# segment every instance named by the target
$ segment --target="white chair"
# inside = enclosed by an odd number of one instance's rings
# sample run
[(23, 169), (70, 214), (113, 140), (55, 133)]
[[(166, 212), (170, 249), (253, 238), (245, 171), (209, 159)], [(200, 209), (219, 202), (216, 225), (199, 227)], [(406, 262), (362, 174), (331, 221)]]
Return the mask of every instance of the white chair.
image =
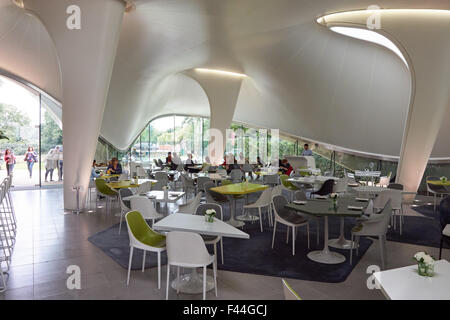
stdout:
[(275, 174), (271, 175), (265, 175), (263, 176), (263, 180), (264, 184), (267, 184), (271, 186), (276, 186), (280, 184), (279, 181), (279, 176), (278, 174)]
[(195, 196), (197, 193), (197, 187), (195, 184), (193, 179), (182, 173), (181, 178), (182, 183), (183, 187), (183, 191), (185, 192), (186, 199), (189, 190), (193, 190)]
[(338, 193), (346, 193), (348, 190), (348, 178), (344, 177), (336, 181), (335, 185), (333, 187), (333, 192)]
[(227, 171), (224, 169), (217, 169), (216, 173), (222, 176), (227, 176)]
[(375, 211), (381, 211), (385, 206), (388, 200), (391, 200), (391, 206), (393, 213), (391, 217), (391, 224), (394, 229), (396, 229), (396, 218), (397, 214), (401, 217), (399, 218), (400, 228), (400, 234), (402, 234), (403, 213), (402, 204), (403, 199), (403, 195), (401, 190), (391, 189), (387, 188), (386, 191), (381, 192), (374, 200), (373, 206)]
[[(364, 220), (360, 220), (358, 225), (352, 228), (351, 238), (352, 244), (355, 244), (356, 250), (356, 254), (358, 254), (359, 240), (361, 236), (376, 237), (376, 235), (379, 239), (380, 251), (382, 268), (385, 269), (386, 243), (386, 235), (392, 212), (392, 208), (389, 199), (385, 205), (381, 213), (372, 213), (369, 217)], [(352, 264), (353, 248), (352, 246), (350, 253), (350, 264)]]
[(253, 180), (253, 168), (251, 164), (246, 163), (242, 165), (242, 170), (244, 173), (244, 175), (248, 174), (249, 178)]
[(130, 189), (126, 188), (124, 188), (119, 190), (119, 200), (121, 211), (120, 217), (119, 230), (118, 234), (120, 235), (122, 222), (125, 215), (125, 214), (131, 210), (131, 204), (130, 200), (124, 200), (124, 198), (128, 197), (133, 195), (133, 193)]
[(146, 252), (148, 251), (157, 253), (158, 265), (158, 289), (161, 289), (161, 252), (166, 250), (165, 236), (158, 233), (152, 230), (145, 221), (143, 216), (137, 211), (132, 211), (127, 213), (125, 217), (126, 219), (130, 243), (130, 252), (127, 277), (127, 287), (129, 283), (133, 252), (134, 247), (135, 248), (143, 250), (143, 257), (142, 272), (144, 272), (145, 266)]
[(164, 190), (163, 189), (163, 187), (167, 186), (167, 181), (169, 180), (158, 180), (156, 183), (151, 186), (151, 190), (160, 191)]
[[(262, 216), (261, 209), (263, 208), (267, 208), (267, 215), (269, 223), (269, 226), (271, 226), (273, 221), (272, 214), (271, 204), (272, 194), (272, 188), (266, 188), (262, 193), (258, 199), (253, 203), (249, 204), (243, 206), (243, 212), (245, 213), (246, 210), (253, 209), (258, 209), (260, 224), (260, 228), (262, 233), (263, 231)], [(235, 218), (239, 220), (246, 216), (245, 215), (245, 214), (237, 217)]]
[(166, 180), (166, 184), (168, 183), (168, 179), (167, 172), (163, 171), (158, 171), (154, 173), (154, 175), (155, 179), (159, 181), (164, 180)]
[(156, 209), (153, 205), (152, 201), (148, 198), (145, 196), (135, 196), (131, 198), (131, 210), (135, 211), (139, 211), (146, 220), (151, 220), (151, 225), (153, 225), (154, 221), (163, 218), (164, 216), (156, 211)]
[(283, 224), (287, 226), (287, 237), (286, 241), (288, 244), (289, 238), (289, 227), (293, 228), (292, 229), (292, 255), (295, 256), (295, 249), (296, 229), (297, 227), (306, 226), (307, 232), (307, 239), (308, 249), (310, 248), (309, 231), (309, 223), (308, 219), (286, 208), (287, 201), (285, 197), (281, 195), (278, 195), (274, 197), (273, 196), (272, 201), (274, 209), (274, 215), (275, 219), (273, 231), (272, 248), (273, 250), (276, 231), (277, 222)]
[(152, 183), (151, 181), (147, 181), (139, 185), (139, 186), (136, 190), (135, 194), (144, 194), (150, 192), (152, 189)]
[(207, 177), (202, 176), (197, 178), (197, 191), (204, 191), (204, 183), (209, 182), (212, 180), (208, 177)]
[(149, 177), (147, 171), (140, 166), (137, 166), (136, 169), (136, 174), (138, 178), (144, 178), (144, 179)]
[(243, 174), (241, 170), (242, 169), (232, 169), (230, 173), (230, 178), (233, 183), (238, 183), (242, 182)]
[(194, 198), (190, 201), (188, 203), (179, 205), (178, 208), (177, 213), (194, 214), (197, 208), (200, 203), (202, 197), (202, 193), (198, 193), (195, 198)]
[[(222, 237), (221, 236), (217, 236), (201, 235), (206, 245), (210, 245), (209, 244), (213, 245), (214, 253), (215, 258), (216, 256), (216, 262), (217, 260), (217, 243), (220, 242), (221, 250), (221, 254), (222, 264), (224, 264), (223, 241)], [(223, 220), (223, 217), (222, 208), (219, 204), (211, 203), (208, 203), (204, 204), (200, 204), (196, 209), (195, 215), (204, 215), (206, 211), (206, 210), (213, 209), (216, 211), (216, 218)]]
[(299, 296), (291, 287), (284, 278), (283, 280), (282, 278), (283, 291), (285, 299), (286, 300), (302, 300)]
[[(320, 232), (320, 224), (319, 217), (313, 216), (309, 216), (308, 219), (315, 222), (316, 226), (316, 242), (318, 246), (319, 244), (320, 238), (319, 240)], [(299, 190), (294, 193), (294, 200), (301, 201), (307, 201), (307, 197), (304, 191)]]
[(124, 173), (120, 174), (120, 175), (118, 179), (120, 181), (126, 180), (128, 179), (128, 175), (127, 173)]
[(203, 267), (203, 300), (206, 300), (206, 292), (207, 266), (213, 264), (214, 281), (215, 289), (215, 294), (217, 297), (217, 264), (214, 255), (210, 255), (202, 238), (199, 234), (194, 233), (173, 231), (168, 233), (166, 237), (167, 255), (168, 259), (167, 266), (166, 300), (168, 300), (170, 280), (170, 266), (177, 266), (177, 279), (179, 279), (179, 267), (194, 268)]

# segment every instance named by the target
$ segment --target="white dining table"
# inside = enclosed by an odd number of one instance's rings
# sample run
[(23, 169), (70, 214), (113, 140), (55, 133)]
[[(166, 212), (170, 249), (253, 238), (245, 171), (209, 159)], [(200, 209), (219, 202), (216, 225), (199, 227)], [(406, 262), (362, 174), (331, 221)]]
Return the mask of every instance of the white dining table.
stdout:
[[(153, 225), (153, 229), (160, 231), (176, 231), (193, 232), (204, 235), (247, 239), (251, 238), (248, 234), (226, 223), (219, 219), (215, 218), (213, 223), (206, 222), (204, 215), (196, 215), (180, 213), (176, 213), (168, 216), (157, 222)], [(203, 285), (202, 276), (197, 273), (197, 268), (192, 268), (192, 273), (181, 275), (171, 283), (172, 288), (177, 289), (183, 293), (194, 294), (199, 294), (203, 292)], [(214, 280), (211, 276), (207, 276), (206, 289), (208, 291), (214, 289)]]
[(434, 276), (430, 277), (426, 277), (418, 275), (418, 268), (417, 264), (405, 267), (378, 272), (374, 273), (375, 280), (381, 290), (387, 299), (396, 300), (450, 300), (450, 263), (446, 260), (440, 260), (435, 262), (434, 269)]

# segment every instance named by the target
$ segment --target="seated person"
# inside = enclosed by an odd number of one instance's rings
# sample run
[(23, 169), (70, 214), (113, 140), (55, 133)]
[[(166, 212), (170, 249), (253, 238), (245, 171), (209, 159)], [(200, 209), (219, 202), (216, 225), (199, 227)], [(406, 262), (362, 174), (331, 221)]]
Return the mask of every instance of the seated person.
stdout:
[(168, 152), (168, 156), (166, 158), (165, 164), (170, 165), (172, 164), (172, 156), (171, 152)]
[(293, 170), (293, 168), (287, 160), (288, 159), (284, 159), (280, 161), (279, 169), (282, 173), (288, 175), (289, 177)]
[(97, 173), (96, 168), (96, 160), (93, 160), (93, 162), (91, 170), (91, 174), (90, 179), (93, 180), (96, 178), (100, 177), (102, 175), (99, 173)]
[(313, 154), (311, 150), (310, 151), (309, 146), (308, 144), (304, 144), (304, 150), (303, 150), (301, 155), (304, 156), (312, 156)]
[(111, 160), (110, 164), (107, 169), (107, 173), (110, 174), (114, 175), (117, 174), (122, 174), (122, 168), (117, 158), (115, 157)]
[(260, 157), (261, 156), (257, 156), (257, 165), (260, 166), (264, 166), (265, 165), (262, 161)]

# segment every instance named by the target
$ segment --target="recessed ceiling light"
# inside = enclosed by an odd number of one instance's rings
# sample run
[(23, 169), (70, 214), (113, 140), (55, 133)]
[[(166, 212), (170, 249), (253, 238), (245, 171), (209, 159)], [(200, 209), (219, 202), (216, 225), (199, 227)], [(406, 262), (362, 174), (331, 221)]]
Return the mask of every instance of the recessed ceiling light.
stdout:
[(211, 73), (215, 73), (229, 76), (240, 77), (247, 77), (247, 75), (240, 73), (233, 72), (221, 70), (214, 69), (200, 68), (196, 68), (195, 70), (200, 72)]

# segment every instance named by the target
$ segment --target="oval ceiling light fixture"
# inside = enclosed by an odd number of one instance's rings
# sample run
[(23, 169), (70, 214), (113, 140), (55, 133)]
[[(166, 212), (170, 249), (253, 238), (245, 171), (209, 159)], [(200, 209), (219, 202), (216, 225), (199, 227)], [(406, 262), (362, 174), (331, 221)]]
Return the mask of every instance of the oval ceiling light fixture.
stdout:
[(228, 76), (241, 77), (242, 77), (244, 78), (248, 76), (245, 74), (233, 72), (221, 70), (215, 69), (199, 68), (195, 68), (194, 70), (199, 72), (208, 73), (214, 73)]
[(383, 35), (377, 32), (370, 30), (359, 28), (351, 27), (347, 27), (333, 26), (329, 29), (337, 33), (358, 39), (363, 40), (377, 44), (385, 47), (395, 53), (404, 63), (409, 69), (408, 64), (404, 56), (400, 50), (393, 42)]
[(18, 7), (24, 9), (24, 5), (23, 0), (12, 0), (13, 4), (14, 4)]

